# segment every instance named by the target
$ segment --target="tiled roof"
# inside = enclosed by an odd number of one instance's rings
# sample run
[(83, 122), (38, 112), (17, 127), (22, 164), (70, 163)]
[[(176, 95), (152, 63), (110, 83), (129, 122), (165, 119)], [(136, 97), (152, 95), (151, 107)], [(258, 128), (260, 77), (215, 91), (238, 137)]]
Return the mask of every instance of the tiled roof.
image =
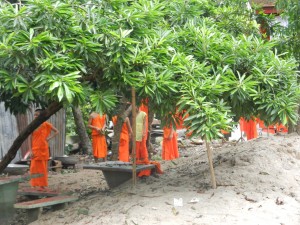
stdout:
[(275, 6), (275, 4), (276, 0), (250, 0), (250, 2), (249, 0), (250, 4), (254, 4), (264, 6)]

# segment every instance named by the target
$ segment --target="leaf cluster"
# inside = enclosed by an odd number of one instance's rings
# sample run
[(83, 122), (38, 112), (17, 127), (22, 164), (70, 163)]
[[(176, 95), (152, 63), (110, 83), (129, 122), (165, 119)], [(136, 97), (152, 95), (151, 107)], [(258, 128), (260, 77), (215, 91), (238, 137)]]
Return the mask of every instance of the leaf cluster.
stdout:
[(280, 121), (284, 123), (288, 121), (294, 122), (298, 119), (295, 110), (296, 104), (299, 99), (299, 86), (297, 81), (296, 62), (292, 59), (276, 53), (277, 42), (267, 42), (259, 35), (259, 29), (252, 12), (247, 8), (246, 1), (192, 0), (112, 0), (86, 1), (68, 0), (61, 2), (53, 0), (28, 0), (22, 4), (1, 3), (0, 16), (0, 59), (1, 73), (0, 98), (12, 111), (19, 111), (19, 107), (26, 108), (30, 103), (46, 104), (53, 100), (75, 105), (88, 100), (100, 112), (107, 112), (115, 107), (119, 96), (127, 96), (131, 86), (135, 87), (139, 98), (148, 98), (155, 112), (168, 123), (176, 120), (175, 113), (183, 111), (190, 115), (186, 123), (195, 135), (199, 135), (209, 140), (219, 137), (221, 129), (229, 130), (241, 116), (248, 118), (258, 115), (271, 123)]

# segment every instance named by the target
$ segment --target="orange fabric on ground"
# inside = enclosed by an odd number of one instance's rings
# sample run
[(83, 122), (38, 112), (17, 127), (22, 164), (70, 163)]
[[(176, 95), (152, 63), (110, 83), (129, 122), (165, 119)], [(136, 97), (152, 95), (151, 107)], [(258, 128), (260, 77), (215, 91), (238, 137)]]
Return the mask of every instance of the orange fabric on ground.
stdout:
[(149, 169), (147, 170), (145, 170), (138, 172), (137, 176), (140, 177), (146, 176), (150, 176), (151, 174), (151, 170)]
[[(136, 164), (154, 164), (155, 166), (155, 172), (159, 174), (163, 174), (163, 171), (162, 171), (160, 163), (156, 161), (152, 161), (144, 160), (142, 161), (137, 161)], [(137, 176), (139, 177), (146, 176), (150, 176), (151, 174), (151, 169), (147, 170), (144, 170), (138, 173)]]
[[(123, 123), (120, 136), (119, 147), (119, 160), (125, 162), (129, 162), (129, 133), (128, 128), (126, 123)], [(115, 126), (117, 122), (117, 116), (112, 117), (113, 123)]]
[(45, 122), (39, 126), (32, 134), (32, 143), (31, 145), (33, 157), (32, 158), (30, 168), (30, 174), (40, 173), (43, 174), (43, 177), (35, 178), (31, 179), (31, 185), (34, 186), (48, 186), (48, 171), (47, 167), (49, 156), (49, 148), (47, 140), (47, 137), (50, 135), (52, 126), (49, 122)]
[(247, 140), (250, 140), (258, 137), (257, 129), (256, 126), (256, 122), (253, 120), (246, 121), (245, 119), (241, 118), (240, 122), (241, 130), (245, 132), (247, 137)]
[[(105, 158), (107, 155), (107, 147), (105, 135), (103, 134), (98, 133), (94, 128), (92, 131), (92, 141), (93, 153), (94, 157), (99, 158)], [(101, 116), (99, 115), (96, 117), (92, 119), (92, 121), (91, 125), (95, 126), (96, 127), (101, 128), (105, 125), (106, 121), (106, 116), (105, 114)]]
[(172, 138), (169, 138), (171, 134), (172, 130), (171, 126), (170, 128), (165, 126), (163, 129), (163, 137), (162, 154), (162, 159), (165, 160), (173, 160), (175, 158), (173, 146), (173, 135)]

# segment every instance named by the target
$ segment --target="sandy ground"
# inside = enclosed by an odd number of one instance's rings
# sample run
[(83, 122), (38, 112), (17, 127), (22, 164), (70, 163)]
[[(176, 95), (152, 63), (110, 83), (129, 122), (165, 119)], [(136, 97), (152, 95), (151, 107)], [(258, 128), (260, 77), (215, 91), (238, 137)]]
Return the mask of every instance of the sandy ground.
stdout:
[[(74, 224), (82, 225), (87, 224), (96, 225), (100, 224), (123, 225), (206, 225), (300, 225), (300, 136), (293, 134), (263, 137), (247, 142), (219, 144), (215, 143), (213, 148), (215, 172), (217, 183), (217, 189), (211, 189), (210, 175), (205, 147), (201, 145), (193, 145), (188, 141), (184, 142), (185, 146), (180, 148), (181, 157), (173, 161), (160, 161), (164, 171), (163, 175), (139, 178), (135, 188), (130, 181), (116, 188), (109, 190), (101, 171), (87, 170), (80, 170), (76, 172), (67, 169), (62, 173), (52, 173), (49, 178), (50, 187), (79, 196), (79, 201), (71, 204), (64, 210), (54, 211), (44, 211), (39, 220), (31, 225)], [(182, 199), (182, 206), (179, 206)]]

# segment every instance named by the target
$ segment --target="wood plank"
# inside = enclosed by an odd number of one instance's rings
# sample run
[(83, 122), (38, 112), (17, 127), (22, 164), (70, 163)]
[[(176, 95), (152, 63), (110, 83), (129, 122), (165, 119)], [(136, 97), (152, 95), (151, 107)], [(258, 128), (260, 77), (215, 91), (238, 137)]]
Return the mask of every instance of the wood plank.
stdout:
[(46, 190), (37, 190), (33, 188), (21, 188), (23, 189), (19, 189), (18, 192), (19, 195), (31, 196), (48, 197), (56, 196), (61, 195), (61, 192), (54, 190), (44, 189)]
[[(131, 164), (125, 165), (106, 165), (88, 164), (84, 164), (83, 167), (83, 169), (91, 169), (96, 170), (109, 171), (124, 172), (128, 173), (132, 173), (132, 166)], [(150, 169), (154, 169), (155, 167), (156, 166), (152, 164), (148, 164), (146, 165), (137, 165), (136, 167), (136, 171), (139, 172), (143, 170)]]
[(59, 204), (70, 202), (78, 200), (78, 197), (70, 196), (54, 196), (56, 197), (52, 197), (40, 199), (30, 201), (22, 202), (14, 204), (15, 209), (16, 208), (23, 209), (30, 209), (44, 207)]
[[(105, 162), (94, 164), (84, 164), (83, 167), (85, 169), (101, 170), (102, 171), (107, 183), (110, 188), (112, 188), (116, 187), (132, 178), (132, 171), (133, 166), (132, 163), (127, 163), (116, 161), (112, 162)], [(136, 172), (139, 172), (145, 170), (152, 169), (150, 170), (155, 169), (155, 165), (153, 164), (137, 164), (136, 167)]]
[(2, 177), (4, 178), (0, 178), (0, 185), (3, 185), (16, 182), (19, 182), (23, 179), (19, 177), (20, 178), (16, 177)]
[(0, 177), (0, 185), (2, 185), (10, 183), (19, 182), (23, 182), (27, 180), (30, 180), (32, 178), (42, 177), (44, 175), (42, 174), (31, 174), (31, 175), (15, 176)]

